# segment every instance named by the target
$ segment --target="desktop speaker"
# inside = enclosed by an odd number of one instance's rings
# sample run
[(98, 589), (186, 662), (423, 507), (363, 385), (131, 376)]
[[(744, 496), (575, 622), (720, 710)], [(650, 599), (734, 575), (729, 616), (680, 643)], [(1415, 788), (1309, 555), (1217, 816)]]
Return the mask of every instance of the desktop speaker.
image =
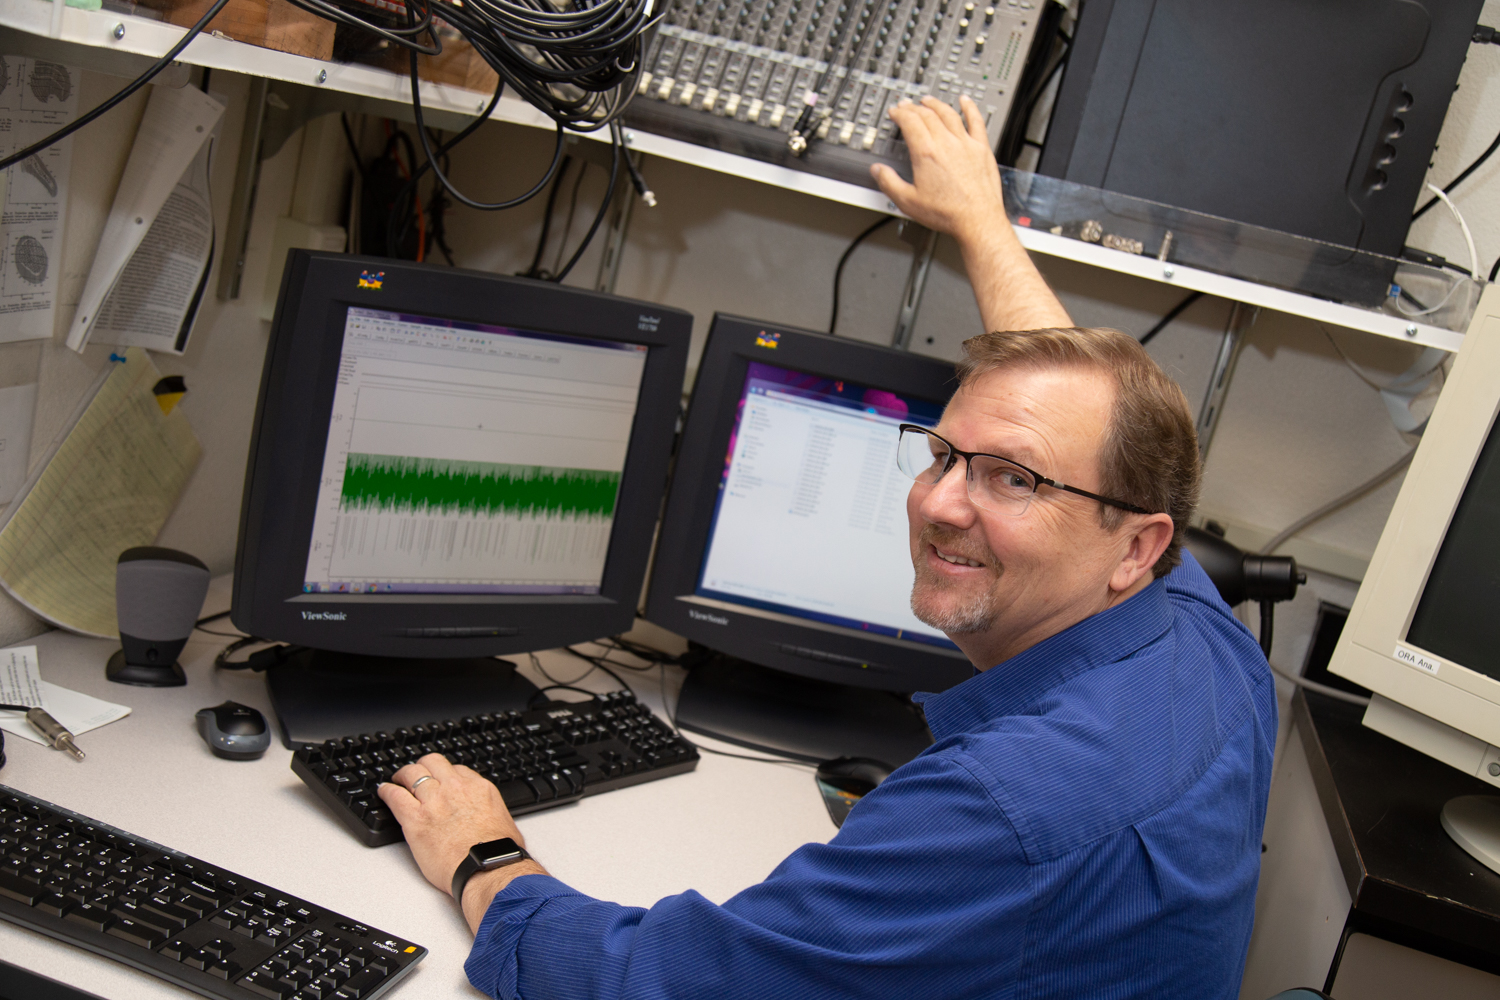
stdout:
[(185, 553), (160, 547), (138, 547), (125, 550), (119, 557), (116, 575), (117, 622), (123, 647), (108, 660), (107, 677), (110, 681), (140, 686), (178, 686), (186, 683), (184, 672), (176, 660), (193, 629), (209, 586), (210, 572), (201, 561)]

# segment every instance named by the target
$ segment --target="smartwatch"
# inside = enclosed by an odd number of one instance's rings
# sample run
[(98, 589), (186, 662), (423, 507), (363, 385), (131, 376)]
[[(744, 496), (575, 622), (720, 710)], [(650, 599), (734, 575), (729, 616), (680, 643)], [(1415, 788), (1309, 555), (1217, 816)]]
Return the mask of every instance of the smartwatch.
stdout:
[(461, 905), (464, 888), (474, 874), (485, 871), (490, 871), (529, 859), (530, 855), (510, 837), (473, 845), (455, 871), (451, 885), (451, 892), (454, 899)]

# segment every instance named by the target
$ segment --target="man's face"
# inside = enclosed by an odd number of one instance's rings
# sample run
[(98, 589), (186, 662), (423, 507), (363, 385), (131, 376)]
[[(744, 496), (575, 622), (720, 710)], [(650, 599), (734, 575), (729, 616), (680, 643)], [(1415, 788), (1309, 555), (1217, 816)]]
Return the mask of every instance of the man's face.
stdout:
[[(936, 485), (913, 484), (907, 504), (915, 581), (911, 605), (919, 619), (949, 634), (980, 669), (985, 669), (1109, 606), (1116, 597), (1108, 582), (1122, 555), (1121, 532), (1107, 532), (1101, 525), (1098, 502), (1043, 485), (1022, 515), (983, 509), (971, 503), (966, 487), (967, 462), (962, 459)], [(995, 454), (1012, 460), (1056, 481), (1099, 493), (1098, 457), (1104, 444), (1115, 395), (1114, 381), (1108, 374), (1087, 368), (1001, 370), (980, 377), (954, 395), (936, 431), (960, 450)]]

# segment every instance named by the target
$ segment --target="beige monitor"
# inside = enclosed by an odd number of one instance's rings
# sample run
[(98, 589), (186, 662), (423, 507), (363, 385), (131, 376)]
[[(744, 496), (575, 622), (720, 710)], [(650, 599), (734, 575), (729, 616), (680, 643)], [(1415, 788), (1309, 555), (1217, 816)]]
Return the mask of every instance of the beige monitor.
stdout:
[[(1500, 424), (1500, 286), (1490, 286), (1484, 293), (1376, 549), (1330, 664), (1330, 670), (1375, 692), (1363, 724), (1496, 786), (1500, 786)], [(1468, 796), (1451, 800), (1443, 811), (1443, 825), (1453, 839), (1488, 867), (1500, 872), (1500, 797)]]

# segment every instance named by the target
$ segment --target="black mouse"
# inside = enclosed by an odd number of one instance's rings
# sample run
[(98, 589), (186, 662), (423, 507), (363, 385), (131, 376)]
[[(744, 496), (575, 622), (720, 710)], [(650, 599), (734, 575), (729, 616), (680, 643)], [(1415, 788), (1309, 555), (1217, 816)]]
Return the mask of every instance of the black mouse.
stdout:
[(256, 759), (263, 755), (270, 746), (270, 730), (262, 713), (255, 709), (232, 701), (226, 701), (220, 705), (199, 710), (196, 714), (197, 725), (201, 736), (215, 755), (228, 759), (243, 760)]
[(894, 770), (889, 765), (875, 759), (858, 757), (841, 757), (821, 763), (817, 768), (815, 780), (835, 827), (840, 827), (854, 805), (883, 781)]

